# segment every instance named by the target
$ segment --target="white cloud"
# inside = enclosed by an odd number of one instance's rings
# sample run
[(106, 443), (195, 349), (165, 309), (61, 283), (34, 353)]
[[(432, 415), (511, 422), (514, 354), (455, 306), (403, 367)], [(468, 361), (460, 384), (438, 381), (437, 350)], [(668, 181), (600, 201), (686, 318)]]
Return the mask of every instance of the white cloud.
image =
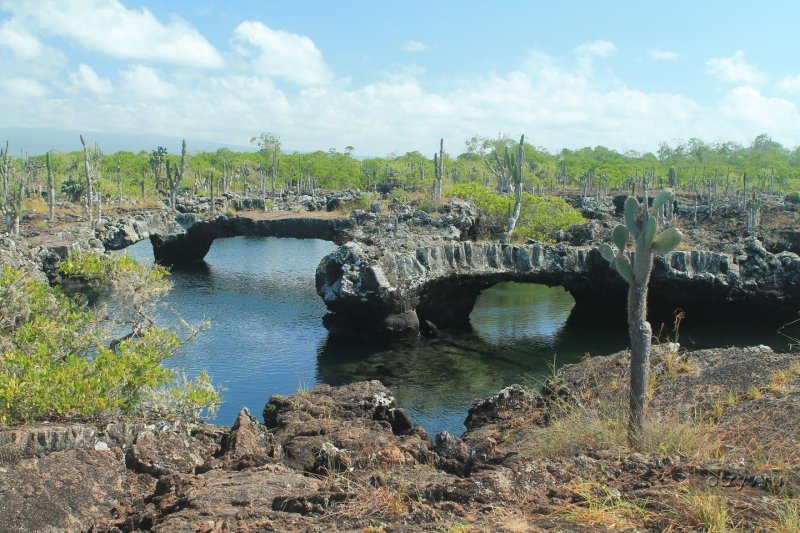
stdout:
[(55, 73), (62, 68), (65, 62), (64, 54), (59, 50), (45, 44), (15, 20), (9, 19), (0, 23), (0, 70), (5, 77), (18, 75), (26, 77), (39, 77), (48, 76), (52, 78)]
[(680, 57), (676, 52), (668, 50), (664, 50), (659, 48), (655, 48), (650, 50), (649, 55), (654, 60), (670, 62), (675, 61)]
[(616, 45), (612, 42), (605, 40), (594, 40), (596, 41), (587, 42), (580, 44), (575, 50), (576, 54), (580, 56), (595, 57), (606, 57), (617, 51)]
[[(749, 133), (751, 137), (767, 131), (775, 138), (790, 138), (794, 135), (793, 141), (797, 144), (797, 125), (800, 121), (800, 112), (795, 104), (785, 99), (765, 96), (754, 87), (736, 87), (726, 95), (720, 103), (719, 109), (733, 128), (743, 129)], [(730, 135), (741, 135), (732, 131)]]
[(22, 59), (28, 60), (35, 59), (44, 55), (46, 51), (44, 45), (33, 35), (17, 24), (16, 21), (10, 19), (3, 21), (0, 25), (0, 45), (7, 47), (13, 54)]
[(70, 77), (74, 86), (78, 89), (85, 89), (98, 96), (107, 96), (113, 93), (113, 86), (108, 78), (102, 78), (89, 66), (83, 63), (78, 66), (77, 72), (71, 74)]
[[(0, 91), (7, 97), (17, 100), (43, 99), (49, 95), (49, 89), (37, 80), (28, 78), (17, 77), (15, 78), (0, 78)], [(5, 110), (4, 114), (9, 112), (11, 110)]]
[(223, 63), (221, 55), (195, 28), (181, 18), (174, 17), (166, 24), (162, 23), (146, 8), (128, 9), (116, 0), (40, 0), (35, 2), (5, 1), (0, 4), (4, 10), (13, 13), (15, 19), (37, 30), (69, 39), (88, 49), (116, 58), (140, 60), (152, 60), (194, 67), (219, 67)]
[(161, 79), (157, 71), (150, 67), (138, 64), (120, 72), (120, 78), (123, 88), (133, 96), (141, 98), (143, 100), (166, 100), (175, 97), (179, 93), (178, 89), (169, 83)]
[(783, 78), (777, 83), (777, 88), (782, 91), (786, 93), (794, 93), (792, 94), (800, 93), (800, 75), (788, 75)]
[(237, 52), (250, 60), (251, 67), (258, 73), (273, 77), (281, 78), (300, 85), (324, 85), (331, 81), (332, 75), (315, 43), (309, 37), (280, 30), (275, 30), (257, 21), (244, 21), (235, 28), (232, 43)]
[(428, 45), (423, 42), (416, 40), (409, 40), (404, 42), (401, 47), (403, 51), (410, 52), (421, 52), (429, 49)]
[(579, 70), (582, 75), (588, 77), (592, 75), (594, 60), (597, 58), (602, 58), (607, 57), (617, 51), (617, 47), (612, 42), (604, 40), (597, 40), (583, 43), (574, 50), (578, 57)]
[(762, 83), (766, 80), (766, 76), (756, 67), (745, 60), (745, 55), (743, 51), (737, 50), (731, 57), (712, 57), (707, 62), (707, 73), (724, 81), (754, 85)]

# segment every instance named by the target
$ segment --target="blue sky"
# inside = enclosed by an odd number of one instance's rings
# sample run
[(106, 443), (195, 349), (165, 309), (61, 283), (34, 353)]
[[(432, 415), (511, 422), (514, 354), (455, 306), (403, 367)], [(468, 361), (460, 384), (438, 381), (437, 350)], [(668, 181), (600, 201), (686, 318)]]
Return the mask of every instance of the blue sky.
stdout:
[(415, 2), (283, 2), (201, 1), (141, 2), (110, 0), (0, 0), (0, 127), (46, 127), (151, 134), (158, 145), (158, 136), (182, 136), (241, 145), (262, 131), (279, 133), (286, 148), (302, 151), (356, 146), (356, 153), (376, 155), (414, 150), (432, 152), (440, 136), (458, 154), (469, 136), (520, 135), (551, 150), (601, 144), (617, 150), (654, 150), (659, 142), (698, 137), (710, 142), (729, 140), (747, 143), (762, 132), (787, 146), (800, 145), (800, 31), (800, 2), (687, 2), (520, 2)]

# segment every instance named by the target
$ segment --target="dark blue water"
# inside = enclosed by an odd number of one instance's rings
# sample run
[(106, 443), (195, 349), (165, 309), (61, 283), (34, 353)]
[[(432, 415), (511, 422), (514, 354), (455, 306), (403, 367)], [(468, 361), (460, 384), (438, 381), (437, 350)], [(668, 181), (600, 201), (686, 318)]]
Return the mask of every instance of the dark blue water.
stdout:
[[(574, 300), (562, 289), (504, 282), (482, 293), (471, 316), (472, 329), (443, 332), (442, 337), (403, 344), (333, 342), (321, 322), (326, 309), (314, 288), (314, 272), (321, 258), (335, 248), (328, 241), (240, 237), (215, 240), (203, 265), (172, 269), (173, 290), (162, 300), (161, 317), (181, 329), (179, 317), (193, 324), (207, 319), (212, 326), (181, 347), (169, 365), (195, 375), (203, 368), (211, 373), (216, 383), (227, 389), (215, 422), (230, 425), (243, 405), (259, 416), (271, 394), (290, 394), (323, 382), (334, 385), (376, 378), (391, 388), (400, 404), (431, 433), (444, 429), (460, 435), (467, 410), (475, 398), (484, 398), (513, 383), (537, 384), (552, 372), (552, 367), (577, 361), (587, 353), (605, 355), (627, 347), (626, 327), (571, 325), (567, 322)], [(725, 346), (764, 343), (779, 349), (787, 344), (768, 326), (693, 326), (687, 317), (682, 328), (680, 342), (687, 347)], [(152, 252), (148, 241), (127, 249), (137, 259), (152, 262)]]

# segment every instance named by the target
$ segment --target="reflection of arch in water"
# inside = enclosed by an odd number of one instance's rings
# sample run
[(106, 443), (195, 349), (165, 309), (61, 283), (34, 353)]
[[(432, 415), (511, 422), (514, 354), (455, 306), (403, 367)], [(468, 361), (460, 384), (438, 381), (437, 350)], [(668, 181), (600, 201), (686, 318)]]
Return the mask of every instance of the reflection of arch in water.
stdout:
[(210, 278), (212, 273), (210, 265), (203, 260), (193, 261), (195, 262), (177, 264), (172, 266), (171, 271), (173, 274), (177, 273), (196, 276), (202, 279), (206, 279)]
[[(523, 301), (531, 296), (531, 286), (510, 285), (504, 292), (502, 286), (487, 290), (476, 306), (472, 326), (442, 330), (437, 338), (424, 338), (390, 343), (372, 342), (345, 342), (329, 336), (319, 347), (317, 361), (317, 380), (336, 385), (355, 381), (379, 379), (392, 390), (401, 406), (409, 408), (415, 419), (434, 431), (443, 427), (456, 434), (465, 430), (461, 425), (473, 400), (487, 396), (512, 383), (523, 383), (533, 387), (551, 375), (551, 366), (576, 362), (587, 352), (602, 356), (626, 347), (626, 329), (568, 324), (572, 298), (560, 288), (535, 287), (539, 292), (539, 301), (522, 310)], [(538, 313), (549, 315), (541, 318), (552, 323), (545, 328), (519, 328), (515, 331), (503, 330), (498, 324), (513, 314), (520, 320)], [(491, 306), (504, 308), (492, 316)]]
[(486, 290), (481, 292), (470, 315), (470, 323), (478, 334), (492, 344), (497, 345), (524, 340), (537, 347), (547, 347), (555, 345), (575, 303), (570, 294), (560, 287), (549, 287), (537, 284), (524, 284), (509, 282), (497, 284)]

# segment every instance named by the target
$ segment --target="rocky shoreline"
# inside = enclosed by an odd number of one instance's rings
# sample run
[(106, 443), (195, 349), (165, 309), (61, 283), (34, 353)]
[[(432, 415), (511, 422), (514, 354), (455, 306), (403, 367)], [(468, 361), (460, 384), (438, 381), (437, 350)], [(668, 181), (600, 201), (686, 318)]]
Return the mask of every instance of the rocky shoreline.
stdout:
[[(114, 420), (106, 423), (49, 423), (0, 428), (0, 531), (387, 531), (634, 531), (693, 530), (702, 526), (685, 495), (704, 494), (720, 497), (742, 531), (760, 531), (800, 489), (800, 418), (795, 407), (800, 399), (800, 366), (795, 354), (777, 354), (765, 347), (718, 349), (684, 353), (671, 344), (654, 350), (653, 422), (659, 424), (659, 445), (640, 453), (609, 436), (600, 441), (585, 431), (567, 435), (561, 447), (552, 442), (574, 413), (595, 409), (587, 398), (601, 396), (605, 404), (625, 390), (626, 353), (589, 359), (561, 370), (537, 392), (511, 385), (491, 398), (476, 401), (465, 420), (467, 431), (461, 438), (443, 432), (431, 437), (411, 420), (384, 386), (375, 381), (334, 387), (324, 385), (292, 395), (270, 397), (261, 422), (244, 409), (232, 427), (173, 421)], [(598, 506), (605, 508), (602, 514), (588, 512)], [(702, 434), (682, 434), (697, 427)]]

